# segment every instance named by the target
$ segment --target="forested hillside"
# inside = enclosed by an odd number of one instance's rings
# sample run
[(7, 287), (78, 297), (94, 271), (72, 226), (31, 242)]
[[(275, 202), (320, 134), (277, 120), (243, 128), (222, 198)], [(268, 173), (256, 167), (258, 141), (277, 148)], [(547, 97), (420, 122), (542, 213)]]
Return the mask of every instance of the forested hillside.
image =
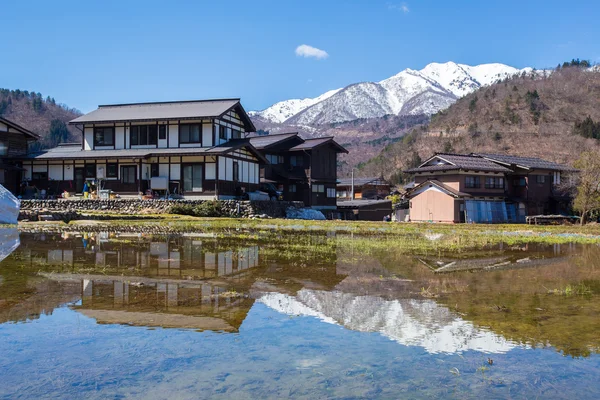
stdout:
[(434, 115), (429, 124), (413, 130), (399, 142), (387, 146), (378, 156), (359, 166), (360, 173), (366, 175), (383, 175), (400, 182), (404, 177), (399, 171), (413, 166), (436, 152), (496, 152), (527, 156), (534, 156), (572, 165), (583, 150), (600, 147), (600, 70), (597, 66), (590, 69), (589, 63), (575, 60), (549, 71), (525, 73), (482, 88), (460, 99), (447, 109)]
[(81, 141), (81, 134), (76, 128), (67, 126), (67, 122), (82, 114), (76, 109), (70, 108), (63, 104), (57, 104), (54, 98), (48, 96), (44, 98), (41, 93), (18, 90), (0, 89), (0, 116), (18, 124), (41, 136), (41, 140), (35, 144), (33, 148), (46, 148), (55, 146), (60, 143)]

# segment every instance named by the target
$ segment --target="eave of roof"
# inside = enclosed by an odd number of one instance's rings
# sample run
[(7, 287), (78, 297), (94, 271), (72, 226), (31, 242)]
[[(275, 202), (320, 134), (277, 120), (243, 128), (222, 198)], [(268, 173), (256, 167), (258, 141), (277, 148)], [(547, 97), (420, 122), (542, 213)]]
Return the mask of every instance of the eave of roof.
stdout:
[(260, 136), (255, 136), (248, 138), (253, 146), (259, 150), (266, 149), (273, 146), (277, 145), (289, 140), (296, 138), (302, 139), (298, 136), (298, 132), (292, 132), (288, 133), (272, 134)]
[(411, 197), (412, 193), (423, 187), (427, 185), (432, 185), (437, 187), (453, 197), (473, 197), (467, 193), (461, 192), (441, 182), (442, 181), (431, 179), (433, 180), (428, 180), (418, 185), (411, 189), (408, 193), (408, 197)]
[(24, 134), (29, 136), (33, 139), (35, 140), (39, 140), (40, 136), (21, 126), (20, 125), (13, 122), (4, 118), (0, 117), (0, 121), (12, 128), (17, 130)]
[(322, 146), (326, 144), (330, 144), (334, 146), (337, 150), (337, 152), (342, 153), (348, 153), (348, 150), (336, 142), (332, 136), (330, 137), (316, 138), (310, 139), (306, 139), (305, 142), (290, 149), (290, 151), (300, 151), (311, 150), (318, 147)]
[(240, 98), (231, 98), (229, 99), (221, 99), (178, 101), (140, 103), (105, 105), (99, 105), (96, 110), (70, 121), (69, 124), (82, 124), (153, 121), (158, 120), (189, 120), (209, 118), (221, 118), (232, 109), (236, 109), (242, 121), (247, 132), (255, 132), (256, 128), (240, 102)]

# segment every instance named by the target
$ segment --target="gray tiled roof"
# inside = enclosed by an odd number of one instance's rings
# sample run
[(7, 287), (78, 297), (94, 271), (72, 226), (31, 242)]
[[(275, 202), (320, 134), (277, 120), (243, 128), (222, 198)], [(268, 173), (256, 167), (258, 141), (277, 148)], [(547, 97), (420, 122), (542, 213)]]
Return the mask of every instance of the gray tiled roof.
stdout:
[[(379, 178), (369, 177), (371, 178), (354, 178), (354, 185), (357, 186), (362, 186), (370, 183), (373, 185), (388, 185), (387, 183), (383, 181)], [(342, 178), (344, 179), (340, 179), (336, 186), (348, 186), (352, 185), (352, 178)]]
[(217, 100), (208, 100), (168, 102), (125, 104), (109, 105), (102, 105), (96, 110), (70, 121), (70, 124), (111, 122), (120, 121), (138, 121), (162, 119), (170, 119), (168, 120), (201, 118), (218, 117), (239, 103), (240, 99), (219, 99)]
[(314, 148), (324, 144), (329, 143), (333, 144), (334, 146), (338, 148), (338, 152), (348, 153), (348, 151), (343, 147), (336, 142), (333, 137), (321, 137), (323, 138), (306, 139), (305, 142), (290, 149), (290, 151), (295, 151), (310, 150)]
[(263, 149), (295, 137), (298, 137), (298, 132), (288, 133), (270, 135), (257, 136), (249, 138), (251, 143), (255, 148), (259, 149)]
[(496, 161), (504, 164), (527, 168), (528, 169), (541, 169), (561, 171), (575, 171), (575, 169), (571, 167), (542, 159), (534, 157), (522, 157), (518, 156), (497, 154), (481, 153), (476, 154), (487, 159)]
[[(408, 173), (456, 170), (482, 171), (489, 172), (511, 172), (511, 170), (505, 167), (481, 157), (474, 155), (448, 154), (446, 153), (437, 153), (419, 167), (407, 170)], [(445, 165), (423, 166), (433, 158), (439, 158), (451, 164)]]

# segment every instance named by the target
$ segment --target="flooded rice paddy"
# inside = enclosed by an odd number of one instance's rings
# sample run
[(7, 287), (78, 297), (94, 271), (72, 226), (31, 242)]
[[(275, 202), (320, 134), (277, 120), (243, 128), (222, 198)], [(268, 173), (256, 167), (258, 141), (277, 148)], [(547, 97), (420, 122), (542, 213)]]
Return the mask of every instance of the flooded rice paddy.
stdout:
[(600, 247), (596, 244), (498, 244), (456, 253), (424, 251), (411, 254), (395, 250), (393, 240), (371, 248), (369, 241), (333, 233), (280, 233), (276, 235), (230, 235), (213, 233), (156, 235), (112, 232), (20, 233), (15, 229), (0, 229), (0, 398), (311, 398), (536, 398), (600, 398)]

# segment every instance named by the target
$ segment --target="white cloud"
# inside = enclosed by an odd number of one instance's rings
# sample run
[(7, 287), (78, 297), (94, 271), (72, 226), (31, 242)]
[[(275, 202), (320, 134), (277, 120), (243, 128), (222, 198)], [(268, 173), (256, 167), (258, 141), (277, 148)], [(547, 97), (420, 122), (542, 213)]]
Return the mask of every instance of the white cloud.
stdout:
[(312, 57), (318, 59), (324, 59), (330, 56), (326, 51), (304, 44), (296, 47), (295, 54), (300, 57), (307, 57), (305, 58)]
[(408, 3), (402, 2), (404, 3), (398, 4), (388, 3), (388, 9), (393, 10), (402, 11), (400, 12), (406, 13), (410, 12), (410, 10), (407, 4)]

